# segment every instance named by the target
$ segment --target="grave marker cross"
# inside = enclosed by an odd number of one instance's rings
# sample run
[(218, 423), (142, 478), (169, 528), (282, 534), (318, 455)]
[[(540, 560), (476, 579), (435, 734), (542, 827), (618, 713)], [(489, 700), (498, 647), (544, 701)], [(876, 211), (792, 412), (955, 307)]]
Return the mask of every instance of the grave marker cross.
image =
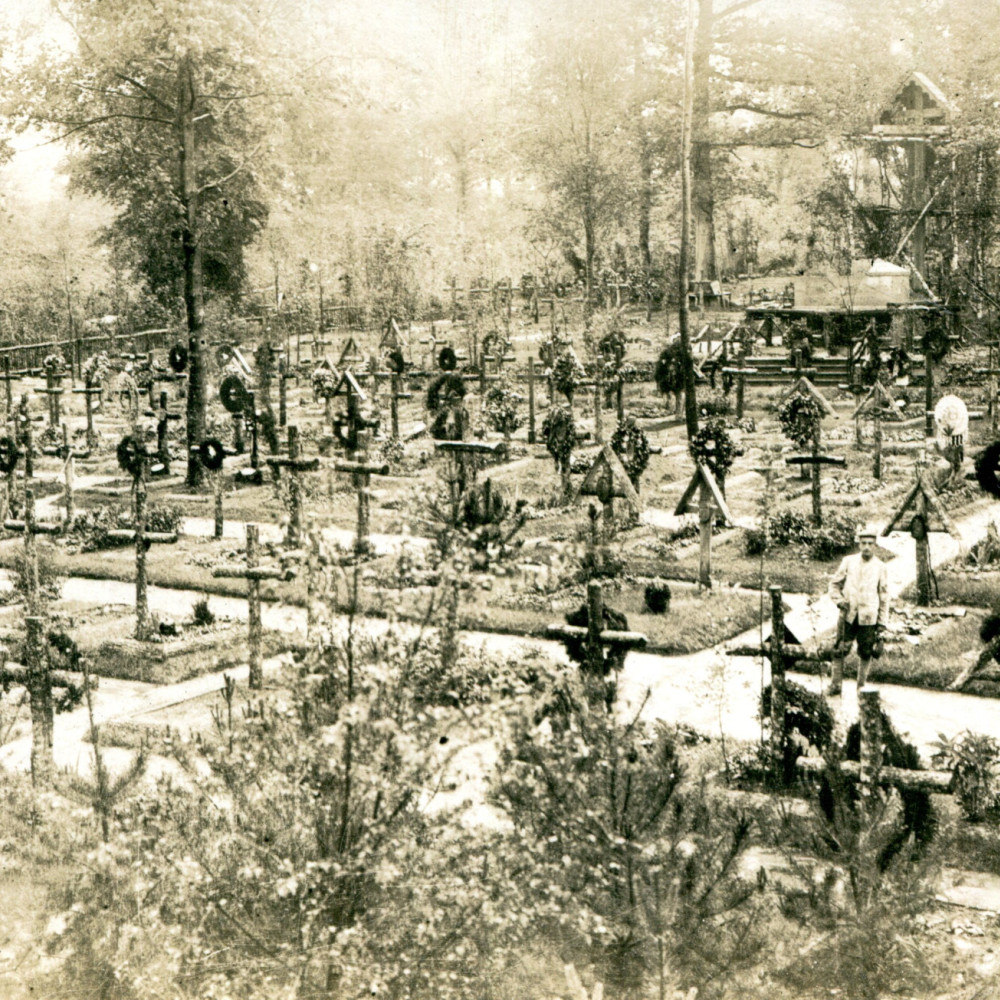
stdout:
[(722, 371), (723, 376), (729, 376), (735, 378), (737, 391), (736, 404), (736, 419), (743, 419), (744, 414), (745, 382), (746, 376), (756, 374), (758, 369), (748, 366), (746, 362), (745, 353), (741, 350), (737, 358), (736, 366), (723, 366)]
[(247, 583), (249, 670), (249, 688), (259, 691), (263, 686), (262, 659), (262, 627), (260, 581), (265, 580), (290, 580), (293, 575), (291, 571), (272, 566), (261, 566), (259, 562), (259, 525), (246, 523), (246, 568), (218, 567), (213, 570), (213, 577), (245, 579)]
[(335, 461), (334, 466), (336, 471), (352, 473), (352, 483), (357, 492), (357, 523), (355, 543), (355, 555), (367, 555), (371, 551), (370, 530), (370, 489), (371, 475), (388, 475), (389, 469), (387, 463), (377, 464), (369, 460), (369, 449), (371, 441), (371, 429), (365, 428), (358, 431), (356, 444), (348, 461)]
[(3, 371), (0, 375), (0, 381), (3, 381), (5, 385), (5, 413), (8, 420), (10, 418), (13, 408), (13, 383), (17, 381), (21, 376), (17, 373), (12, 373), (10, 359), (10, 355), (4, 355), (3, 366)]
[(698, 512), (699, 520), (699, 585), (707, 589), (712, 588), (711, 569), (711, 540), (713, 523), (717, 514), (721, 514), (725, 524), (730, 525), (734, 522), (722, 491), (709, 467), (701, 462), (697, 462), (695, 473), (675, 509), (675, 516), (680, 516), (690, 511), (691, 501), (696, 488), (699, 494)]
[(24, 538), (24, 551), (27, 579), (26, 587), (29, 613), (39, 613), (42, 606), (42, 599), (39, 582), (37, 554), (35, 539), (38, 534), (56, 535), (63, 529), (59, 523), (37, 522), (35, 514), (35, 501), (33, 489), (26, 487), (24, 497), (24, 516), (23, 520), (9, 519), (4, 521), (4, 530), (22, 533)]
[(287, 427), (288, 439), (288, 455), (284, 458), (267, 458), (267, 463), (277, 472), (281, 469), (288, 469), (290, 474), (289, 489), (289, 520), (285, 543), (288, 547), (295, 548), (300, 544), (302, 533), (302, 486), (300, 478), (303, 473), (314, 471), (320, 466), (318, 457), (307, 459), (300, 456), (299, 429), (295, 424)]

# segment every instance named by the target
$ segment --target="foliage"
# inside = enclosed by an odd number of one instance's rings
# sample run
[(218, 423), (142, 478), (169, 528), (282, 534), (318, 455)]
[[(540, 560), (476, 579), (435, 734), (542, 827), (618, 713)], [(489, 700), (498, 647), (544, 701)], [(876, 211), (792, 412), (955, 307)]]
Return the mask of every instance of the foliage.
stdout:
[(721, 483), (732, 466), (737, 454), (737, 446), (724, 420), (716, 418), (705, 422), (695, 435), (689, 440), (689, 452), (694, 461), (707, 465), (717, 480)]
[(809, 542), (811, 558), (820, 561), (827, 561), (851, 552), (855, 545), (858, 522), (856, 518), (836, 515), (824, 518), (822, 526), (813, 528)]
[(733, 409), (733, 405), (729, 398), (724, 394), (720, 393), (714, 393), (698, 401), (698, 407), (699, 411), (702, 416), (714, 417), (724, 417), (729, 415)]
[[(134, 526), (132, 507), (114, 503), (108, 503), (81, 511), (77, 513), (69, 530), (70, 534), (80, 542), (81, 551), (86, 552), (133, 544), (132, 540), (111, 538), (108, 533), (113, 530), (131, 530)], [(175, 534), (179, 531), (184, 515), (181, 505), (164, 502), (154, 502), (147, 505), (145, 513), (146, 531)]]
[(216, 618), (214, 613), (210, 608), (208, 596), (204, 595), (195, 602), (192, 608), (192, 621), (197, 626), (209, 626), (215, 623)]
[(653, 995), (665, 963), (680, 972), (687, 985), (724, 981), (735, 964), (753, 961), (761, 939), (753, 928), (760, 915), (753, 888), (738, 877), (738, 859), (747, 845), (750, 827), (745, 818), (707, 799), (703, 784), (686, 784), (677, 751), (678, 737), (664, 724), (649, 725), (636, 719), (621, 721), (602, 706), (590, 706), (582, 679), (569, 670), (548, 677), (547, 689), (521, 715), (511, 749), (502, 756), (495, 797), (511, 818), (539, 894), (533, 924), (536, 933), (554, 936), (566, 949), (582, 949), (592, 960), (597, 978), (620, 994)]
[(568, 401), (572, 403), (575, 391), (580, 382), (584, 381), (587, 373), (571, 347), (563, 351), (555, 360), (552, 366), (551, 375), (554, 388), (566, 397)]
[(818, 401), (811, 395), (799, 392), (795, 392), (778, 407), (778, 418), (783, 432), (797, 447), (804, 448), (811, 444), (815, 430), (822, 418), (824, 412)]
[(529, 502), (521, 497), (513, 505), (500, 490), (494, 487), (492, 479), (488, 478), (467, 491), (462, 498), (459, 526), (467, 533), (469, 543), (473, 551), (473, 566), (478, 569), (486, 568), (493, 560), (503, 559), (507, 547), (526, 521), (526, 508)]
[(675, 340), (666, 346), (661, 352), (657, 360), (654, 372), (654, 378), (658, 389), (663, 395), (681, 393), (684, 388), (684, 353), (683, 346), (679, 340)]
[[(785, 730), (787, 738), (784, 750), (783, 771), (784, 784), (791, 787), (796, 781), (796, 759), (809, 749), (823, 753), (830, 747), (836, 723), (835, 716), (825, 698), (794, 682), (785, 680)], [(767, 720), (771, 719), (771, 702), (772, 688), (769, 683), (762, 691), (760, 701), (760, 717)]]
[[(64, 579), (57, 569), (51, 546), (36, 543), (36, 554), (37, 577), (40, 595), (43, 601), (58, 600)], [(12, 589), (9, 597), (18, 601), (27, 601), (29, 597), (30, 576), (27, 558), (22, 545), (18, 546), (14, 552), (11, 576)]]
[(570, 466), (576, 435), (573, 413), (569, 406), (557, 405), (549, 408), (542, 425), (542, 436), (549, 454), (553, 457), (557, 469), (561, 472), (568, 472)]
[(113, 370), (111, 360), (106, 352), (102, 351), (88, 357), (83, 363), (81, 369), (85, 387), (95, 387), (104, 384), (110, 376)]
[(610, 440), (611, 447), (621, 459), (626, 472), (634, 487), (638, 488), (641, 477), (648, 465), (650, 458), (650, 447), (648, 437), (633, 418), (628, 418), (623, 422), (618, 424)]
[(524, 419), (518, 410), (519, 404), (523, 401), (523, 397), (517, 393), (508, 377), (504, 376), (499, 382), (494, 383), (486, 393), (483, 404), (483, 411), (491, 429), (502, 434), (506, 440), (523, 425)]
[(313, 371), (311, 377), (311, 384), (314, 395), (318, 399), (327, 400), (332, 398), (338, 384), (340, 377), (338, 372), (326, 364), (320, 364)]
[(950, 740), (941, 733), (935, 742), (932, 760), (939, 767), (952, 771), (954, 795), (960, 804), (967, 819), (972, 822), (980, 822), (986, 819), (995, 819), (1000, 813), (1000, 743), (991, 736), (966, 730)]
[(644, 601), (646, 609), (652, 614), (662, 614), (669, 610), (672, 593), (669, 585), (666, 580), (657, 578), (644, 585)]

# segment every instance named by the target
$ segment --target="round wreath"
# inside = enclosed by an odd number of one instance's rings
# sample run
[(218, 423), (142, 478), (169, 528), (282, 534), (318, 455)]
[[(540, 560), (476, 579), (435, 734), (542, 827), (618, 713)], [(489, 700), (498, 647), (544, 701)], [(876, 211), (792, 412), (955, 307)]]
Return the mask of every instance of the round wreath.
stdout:
[(576, 435), (572, 412), (568, 406), (556, 406), (550, 409), (543, 422), (542, 432), (546, 448), (554, 459), (558, 470), (569, 469), (573, 448), (576, 442)]
[(706, 422), (692, 438), (689, 443), (689, 452), (695, 461), (707, 465), (717, 479), (723, 479), (733, 464), (737, 453), (736, 444), (724, 420), (714, 419)]
[(610, 440), (611, 447), (619, 456), (632, 484), (637, 488), (641, 477), (648, 465), (650, 457), (650, 449), (648, 437), (633, 419), (629, 419), (619, 424)]
[(928, 357), (934, 362), (937, 363), (943, 360), (949, 349), (949, 340), (945, 332), (939, 328), (932, 328), (925, 333), (923, 337), (923, 348)]
[(783, 433), (799, 447), (805, 447), (812, 439), (815, 427), (822, 419), (823, 411), (818, 401), (811, 396), (796, 392), (780, 406), (778, 413), (779, 420)]
[(0, 472), (5, 473), (10, 473), (16, 466), (19, 456), (19, 452), (17, 442), (10, 436), (0, 437)]

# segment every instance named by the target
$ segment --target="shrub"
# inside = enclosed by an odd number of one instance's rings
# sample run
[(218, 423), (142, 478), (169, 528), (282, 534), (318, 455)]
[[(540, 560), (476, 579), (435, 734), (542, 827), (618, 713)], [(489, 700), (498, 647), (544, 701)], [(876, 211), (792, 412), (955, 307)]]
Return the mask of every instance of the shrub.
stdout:
[(821, 527), (814, 528), (809, 542), (810, 548), (810, 556), (817, 561), (827, 561), (850, 552), (854, 549), (857, 527), (856, 519), (835, 516), (826, 520)]
[(786, 508), (768, 519), (768, 535), (775, 545), (786, 545), (806, 541), (810, 538), (810, 527), (807, 519), (804, 515)]
[(552, 368), (552, 379), (554, 388), (572, 402), (575, 391), (580, 382), (584, 381), (586, 377), (586, 372), (572, 348), (569, 348), (556, 358)]
[[(831, 743), (836, 721), (833, 713), (825, 698), (794, 682), (785, 680), (785, 730), (788, 737), (784, 750), (783, 765), (783, 778), (785, 785), (792, 785), (796, 780), (796, 760), (809, 748), (822, 752), (827, 750)], [(769, 683), (760, 694), (760, 716), (764, 719), (771, 719), (771, 687)]]
[(932, 759), (935, 764), (952, 771), (954, 794), (968, 820), (972, 822), (980, 822), (988, 818), (995, 818), (1000, 810), (1000, 743), (990, 735), (978, 734), (967, 730), (951, 740), (939, 734)]
[(750, 528), (744, 530), (743, 539), (743, 545), (745, 554), (749, 556), (758, 556), (763, 554), (767, 551), (768, 545), (768, 538), (767, 533), (764, 529), (756, 528)]
[(524, 419), (519, 412), (519, 406), (523, 398), (514, 388), (509, 379), (505, 375), (500, 382), (494, 384), (487, 392), (483, 402), (483, 413), (492, 430), (502, 434), (506, 440), (523, 425)]
[(668, 583), (664, 580), (658, 578), (646, 584), (644, 591), (644, 600), (647, 610), (655, 614), (662, 614), (668, 611), (672, 594)]
[(726, 395), (719, 393), (715, 393), (699, 401), (699, 410), (703, 416), (714, 417), (724, 417), (728, 415), (732, 412), (732, 404), (730, 400)]
[[(83, 553), (133, 544), (130, 539), (114, 539), (109, 536), (109, 531), (133, 528), (133, 513), (131, 509), (120, 504), (108, 504), (98, 507), (90, 508), (77, 514), (70, 528), (70, 532), (80, 543)], [(178, 505), (163, 503), (150, 503), (146, 511), (146, 530), (153, 532), (178, 533), (183, 517), (183, 509)]]
[(216, 618), (209, 605), (208, 595), (205, 595), (195, 602), (192, 609), (192, 620), (196, 626), (208, 626), (214, 624)]

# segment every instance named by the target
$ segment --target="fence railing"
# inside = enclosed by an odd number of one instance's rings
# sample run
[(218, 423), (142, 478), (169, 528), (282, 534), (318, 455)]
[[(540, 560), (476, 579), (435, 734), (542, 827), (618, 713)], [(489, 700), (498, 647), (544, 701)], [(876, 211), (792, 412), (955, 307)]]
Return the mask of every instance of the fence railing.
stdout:
[(55, 353), (60, 353), (78, 375), (84, 360), (103, 351), (113, 354), (124, 353), (144, 353), (169, 346), (178, 339), (177, 331), (169, 328), (160, 328), (127, 333), (111, 332), (73, 338), (0, 346), (0, 369), (4, 369), (9, 365), (11, 371), (33, 371), (42, 369), (45, 356)]

